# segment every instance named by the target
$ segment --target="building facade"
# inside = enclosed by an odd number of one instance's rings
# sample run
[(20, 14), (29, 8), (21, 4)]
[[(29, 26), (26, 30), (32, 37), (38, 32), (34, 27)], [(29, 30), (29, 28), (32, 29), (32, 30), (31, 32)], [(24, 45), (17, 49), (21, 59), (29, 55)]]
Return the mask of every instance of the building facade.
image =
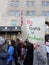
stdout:
[[(4, 30), (1, 30), (1, 33), (5, 32), (3, 33), (5, 34), (1, 34), (6, 38), (6, 37), (10, 37), (7, 39), (14, 38), (12, 37), (16, 38), (17, 36), (20, 37), (18, 36), (23, 37), (25, 38), (26, 37), (22, 35), (26, 34), (24, 32), (25, 32), (25, 28), (22, 26), (21, 28), (21, 23), (22, 25), (24, 21), (25, 22), (23, 19), (23, 17), (28, 16), (26, 17), (40, 16), (44, 16), (45, 17), (45, 21), (48, 21), (49, 23), (49, 0), (0, 0), (0, 27), (5, 28)], [(20, 32), (22, 31), (23, 33), (20, 35), (17, 34)], [(14, 27), (15, 30), (14, 31), (12, 27)], [(23, 30), (20, 29), (22, 28)], [(9, 27), (10, 27), (10, 28), (9, 29)], [(12, 29), (11, 30), (11, 28), (12, 28)], [(10, 33), (10, 31), (11, 31), (11, 32)], [(49, 32), (49, 31), (48, 30), (48, 32)]]

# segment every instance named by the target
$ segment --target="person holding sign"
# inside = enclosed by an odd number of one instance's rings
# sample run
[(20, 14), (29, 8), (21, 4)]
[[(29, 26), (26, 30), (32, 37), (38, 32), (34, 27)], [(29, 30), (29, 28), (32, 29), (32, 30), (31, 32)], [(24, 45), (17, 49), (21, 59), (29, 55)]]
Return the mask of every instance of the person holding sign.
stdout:
[(28, 45), (28, 49), (27, 54), (24, 60), (24, 63), (22, 64), (27, 65), (47, 65), (47, 56), (46, 49), (45, 45), (39, 45), (35, 43), (36, 44), (31, 44), (31, 42), (29, 47)]
[(44, 45), (33, 44), (34, 46), (34, 56), (33, 61), (33, 65), (47, 65), (47, 57), (46, 46)]

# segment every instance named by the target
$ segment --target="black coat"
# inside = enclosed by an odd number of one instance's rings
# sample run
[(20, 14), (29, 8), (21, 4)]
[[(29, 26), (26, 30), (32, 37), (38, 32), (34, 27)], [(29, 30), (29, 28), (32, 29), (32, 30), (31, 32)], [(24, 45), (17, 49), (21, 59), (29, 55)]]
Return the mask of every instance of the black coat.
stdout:
[(16, 49), (19, 57), (21, 54), (21, 43), (19, 43), (16, 47)]
[(24, 60), (24, 63), (22, 64), (27, 65), (32, 65), (33, 63), (33, 54), (34, 48), (33, 50), (33, 45), (29, 45), (31, 46), (28, 46), (28, 49), (27, 54)]

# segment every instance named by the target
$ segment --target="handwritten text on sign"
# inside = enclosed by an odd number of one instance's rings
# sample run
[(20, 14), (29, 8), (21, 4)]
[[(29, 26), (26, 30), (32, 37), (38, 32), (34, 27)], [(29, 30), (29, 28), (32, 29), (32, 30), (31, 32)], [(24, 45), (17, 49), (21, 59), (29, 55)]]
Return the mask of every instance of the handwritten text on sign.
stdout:
[(45, 18), (43, 17), (37, 17), (35, 18), (26, 18), (26, 23), (27, 33), (27, 37), (31, 43), (32, 42), (35, 43), (35, 42), (38, 43), (44, 43), (45, 30), (45, 26), (44, 28), (45, 24)]

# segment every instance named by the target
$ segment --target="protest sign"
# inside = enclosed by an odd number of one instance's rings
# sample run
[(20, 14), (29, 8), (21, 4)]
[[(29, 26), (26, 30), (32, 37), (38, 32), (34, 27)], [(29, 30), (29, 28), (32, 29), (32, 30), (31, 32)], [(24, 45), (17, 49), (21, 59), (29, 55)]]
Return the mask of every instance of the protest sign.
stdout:
[(30, 42), (33, 43), (43, 44), (45, 41), (45, 17), (35, 17), (31, 18), (26, 18), (25, 21), (26, 25), (27, 37)]

